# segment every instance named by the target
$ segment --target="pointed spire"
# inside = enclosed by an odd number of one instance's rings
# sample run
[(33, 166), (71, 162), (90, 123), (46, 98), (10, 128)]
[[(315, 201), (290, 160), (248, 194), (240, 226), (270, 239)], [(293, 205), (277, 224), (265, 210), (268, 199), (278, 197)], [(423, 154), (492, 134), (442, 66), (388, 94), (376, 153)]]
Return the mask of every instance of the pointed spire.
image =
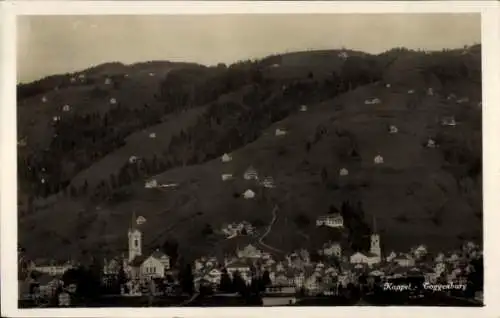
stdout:
[(137, 224), (136, 221), (137, 219), (135, 210), (133, 210), (132, 215), (131, 223), (130, 225), (130, 229), (133, 230), (137, 228)]
[(376, 225), (376, 221), (375, 216), (372, 216), (373, 220), (373, 233), (376, 234), (377, 232)]

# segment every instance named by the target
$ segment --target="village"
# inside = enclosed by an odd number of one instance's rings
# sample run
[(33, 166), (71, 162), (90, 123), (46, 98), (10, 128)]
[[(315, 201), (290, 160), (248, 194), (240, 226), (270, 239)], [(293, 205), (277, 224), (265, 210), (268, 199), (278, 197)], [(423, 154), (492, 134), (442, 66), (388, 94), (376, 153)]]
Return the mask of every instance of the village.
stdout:
[[(222, 259), (209, 255), (198, 258), (190, 266), (193, 290), (183, 304), (187, 305), (197, 299), (215, 295), (224, 295), (228, 297), (240, 297), (254, 291), (263, 299), (262, 305), (294, 305), (301, 299), (324, 297), (332, 299), (355, 297), (352, 291), (374, 297), (374, 293), (403, 292), (408, 280), (417, 283), (416, 293), (405, 294), (408, 299), (423, 297), (426, 292), (443, 294), (447, 297), (470, 298), (481, 302), (482, 286), (473, 286), (478, 283), (470, 280), (481, 268), (476, 268), (483, 254), (479, 245), (469, 241), (456, 250), (432, 254), (422, 244), (405, 253), (383, 253), (380, 246), (380, 236), (373, 232), (370, 239), (370, 250), (366, 252), (360, 251), (344, 256), (341, 244), (327, 241), (319, 251), (298, 250), (279, 257), (249, 244)], [(185, 293), (179, 267), (175, 267), (168, 255), (158, 250), (145, 253), (142, 243), (143, 235), (138, 226), (146, 220), (139, 215), (128, 230), (128, 256), (103, 260), (100, 270), (100, 286), (104, 289), (118, 283), (120, 288), (114, 289), (115, 296), (130, 299), (144, 296), (166, 298)], [(45, 299), (53, 299), (57, 294), (57, 306), (70, 306), (72, 294), (79, 290), (78, 282), (65, 284), (63, 276), (81, 265), (76, 262), (58, 263), (52, 262), (47, 264), (30, 261), (25, 266), (26, 278), (19, 282), (20, 300), (33, 300), (40, 304)], [(343, 219), (341, 215), (327, 215), (317, 219), (316, 226), (343, 229)], [(227, 235), (241, 235), (241, 231), (247, 228), (249, 224), (229, 225)], [(311, 261), (312, 251), (321, 256), (321, 260)], [(393, 296), (386, 296), (389, 303)]]

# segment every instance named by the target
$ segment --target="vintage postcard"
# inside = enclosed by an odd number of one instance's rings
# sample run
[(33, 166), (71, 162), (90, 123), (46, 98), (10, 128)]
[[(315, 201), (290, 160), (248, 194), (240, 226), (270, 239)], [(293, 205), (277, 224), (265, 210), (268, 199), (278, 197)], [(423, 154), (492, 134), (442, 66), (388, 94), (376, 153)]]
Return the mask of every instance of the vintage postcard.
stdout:
[(325, 317), (333, 313), (345, 316), (463, 314), (466, 306), (477, 315), (490, 316), (499, 306), (498, 248), (494, 245), (499, 171), (498, 122), (499, 49), (498, 5), (493, 2), (445, 2), (402, 3), (306, 2), (187, 3), (173, 2), (48, 2), (4, 4), (2, 115), (2, 314), (9, 317), (62, 316), (230, 316), (303, 315)]

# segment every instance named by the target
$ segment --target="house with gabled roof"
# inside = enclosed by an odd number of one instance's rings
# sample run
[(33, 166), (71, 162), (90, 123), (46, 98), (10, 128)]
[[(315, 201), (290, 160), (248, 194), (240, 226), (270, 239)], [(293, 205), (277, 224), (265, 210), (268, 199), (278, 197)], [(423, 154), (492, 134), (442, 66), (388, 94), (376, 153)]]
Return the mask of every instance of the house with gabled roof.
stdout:
[(244, 172), (244, 179), (247, 180), (258, 180), (258, 174), (256, 169), (251, 166)]
[(230, 154), (224, 153), (221, 157), (221, 161), (225, 163), (232, 161), (232, 156)]

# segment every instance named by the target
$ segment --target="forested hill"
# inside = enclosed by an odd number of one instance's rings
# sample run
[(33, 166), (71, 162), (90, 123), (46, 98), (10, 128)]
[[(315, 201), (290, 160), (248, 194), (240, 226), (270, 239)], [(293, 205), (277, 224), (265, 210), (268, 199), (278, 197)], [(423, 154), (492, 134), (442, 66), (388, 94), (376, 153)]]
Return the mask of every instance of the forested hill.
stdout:
[[(375, 215), (379, 229), (387, 233), (387, 242), (413, 244), (422, 241), (436, 242), (435, 235), (442, 236), (441, 244), (454, 244), (460, 238), (481, 237), (481, 214), (481, 82), (480, 45), (464, 49), (435, 52), (422, 52), (396, 49), (377, 55), (345, 50), (298, 52), (272, 56), (259, 60), (209, 67), (195, 64), (154, 61), (132, 65), (109, 63), (71, 74), (57, 75), (18, 86), (19, 222), (20, 243), (33, 253), (52, 255), (57, 246), (63, 255), (84, 249), (116, 252), (126, 245), (126, 230), (132, 210), (146, 217), (145, 241), (149, 248), (174, 240), (183, 248), (189, 246), (192, 252), (221, 249), (224, 245), (217, 231), (225, 222), (248, 220), (264, 229), (274, 205), (279, 205), (281, 213), (268, 239), (284, 250), (307, 244), (317, 245), (323, 238), (312, 238), (315, 217), (333, 210), (344, 210), (347, 219), (354, 217), (357, 230), (367, 232)], [(269, 190), (242, 178), (243, 172), (250, 166), (274, 179), (276, 187)], [(179, 184), (175, 189), (146, 189), (143, 184), (154, 177), (159, 182)], [(258, 194), (254, 200), (243, 200), (240, 194), (250, 188)], [(442, 126), (441, 119), (452, 116), (459, 123), (454, 127)], [(372, 161), (377, 153), (384, 156), (384, 164), (376, 167)], [(234, 160), (224, 165), (219, 158), (224, 153), (232, 154)], [(424, 145), (432, 138), (440, 147), (430, 149)], [(233, 174), (233, 180), (226, 182), (221, 180), (221, 174)], [(398, 134), (388, 134), (389, 125), (398, 126)], [(340, 179), (338, 171), (346, 167), (350, 174)], [(379, 98), (381, 103), (366, 105), (365, 100)], [(285, 136), (274, 136), (277, 128), (287, 131)], [(353, 248), (363, 248), (364, 241), (361, 237)], [(298, 232), (310, 237), (308, 241), (296, 236)], [(397, 240), (399, 233), (405, 233), (407, 240)]]

